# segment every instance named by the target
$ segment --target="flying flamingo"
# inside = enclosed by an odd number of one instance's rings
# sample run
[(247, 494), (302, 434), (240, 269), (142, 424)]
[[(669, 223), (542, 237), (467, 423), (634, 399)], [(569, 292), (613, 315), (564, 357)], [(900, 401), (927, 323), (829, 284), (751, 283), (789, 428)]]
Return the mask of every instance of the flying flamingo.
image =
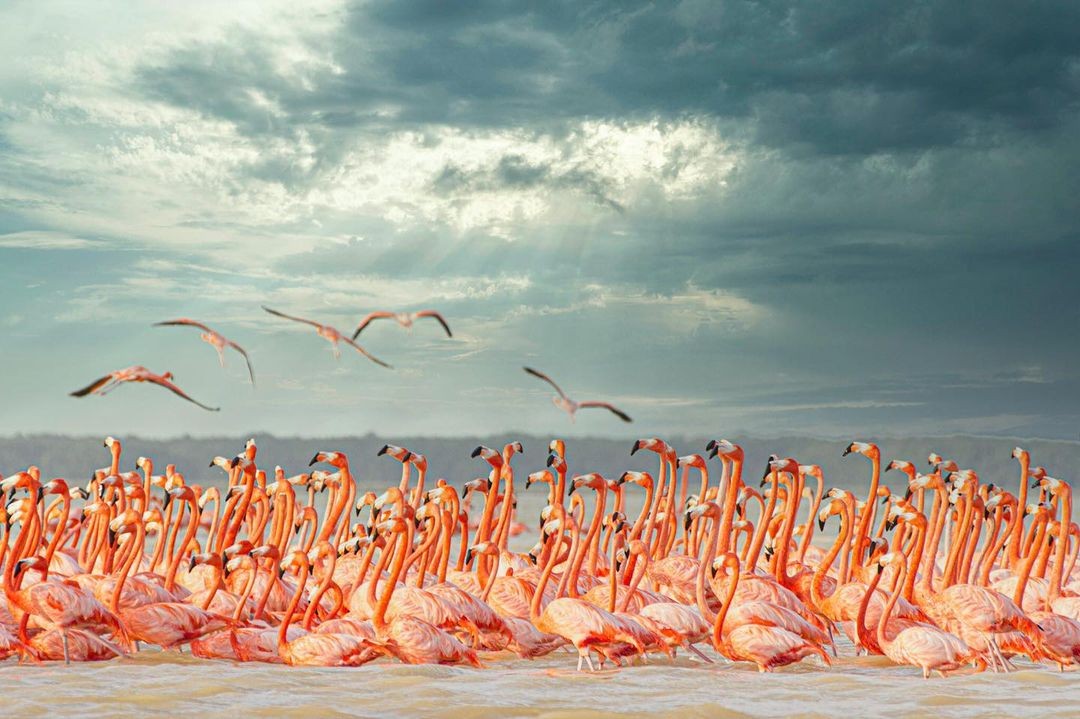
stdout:
[(219, 411), (220, 408), (207, 406), (193, 399), (172, 382), (173, 376), (171, 372), (156, 374), (141, 366), (132, 366), (127, 368), (114, 371), (100, 378), (83, 388), (69, 393), (75, 397), (83, 397), (90, 394), (98, 394), (103, 396), (119, 385), (126, 382), (148, 382), (162, 386), (182, 398), (208, 411)]
[(368, 359), (381, 366), (389, 368), (391, 366), (372, 355), (354, 341), (345, 336), (337, 329), (329, 325), (325, 325), (306, 319), (290, 315), (262, 306), (265, 311), (279, 317), (310, 325), (316, 328), (316, 333), (331, 343), (335, 359), (340, 357), (339, 343), (344, 342), (351, 346)]
[(188, 318), (179, 318), (174, 320), (159, 322), (153, 326), (191, 326), (203, 330), (199, 337), (204, 341), (214, 347), (218, 354), (221, 366), (225, 367), (224, 351), (226, 347), (231, 347), (243, 356), (247, 365), (251, 382), (254, 387), (255, 383), (254, 372), (247, 352), (239, 345), (202, 323)]
[(603, 408), (610, 411), (625, 422), (632, 422), (631, 417), (610, 403), (597, 401), (588, 401), (578, 402), (569, 398), (549, 376), (535, 369), (528, 367), (523, 367), (524, 371), (550, 384), (559, 395), (552, 398), (554, 405), (568, 413), (573, 423), (577, 411), (582, 408)]
[(368, 314), (361, 321), (352, 336), (353, 341), (375, 319), (393, 319), (401, 326), (411, 331), (414, 322), (421, 318), (430, 317), (434, 319), (443, 327), (448, 337), (453, 336), (448, 324), (441, 314), (434, 310), (423, 310), (409, 313), (405, 312), (376, 311)]

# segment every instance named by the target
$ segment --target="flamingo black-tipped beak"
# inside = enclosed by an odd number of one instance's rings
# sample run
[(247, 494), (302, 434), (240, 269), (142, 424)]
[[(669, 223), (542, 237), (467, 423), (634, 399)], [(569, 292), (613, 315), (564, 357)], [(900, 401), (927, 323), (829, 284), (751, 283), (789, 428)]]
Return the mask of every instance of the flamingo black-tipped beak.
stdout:
[(377, 456), (381, 456), (387, 453), (389, 446), (384, 444), (382, 448), (378, 450), (377, 455)]
[(825, 527), (826, 523), (826, 521), (819, 518), (817, 521), (818, 526), (820, 531), (823, 531)]
[(531, 563), (535, 565), (538, 561), (538, 557), (533, 552), (529, 552), (526, 556), (527, 556)]
[(193, 570), (196, 564), (196, 559), (194, 555), (190, 558), (190, 559), (188, 567), (189, 572)]
[(766, 559), (771, 559), (774, 553), (774, 549), (770, 546), (765, 548), (764, 553)]
[(550, 453), (546, 461), (546, 466), (551, 467), (555, 463), (557, 455), (553, 453)]
[(880, 575), (882, 571), (883, 567), (880, 563), (876, 563), (876, 574)]
[(845, 457), (852, 453), (851, 447), (849, 446), (843, 452), (841, 457)]
[(904, 497), (904, 501), (909, 501), (913, 494), (913, 490), (910, 486), (905, 493)]
[(708, 458), (715, 458), (718, 454), (719, 450), (717, 445), (715, 445), (708, 449)]
[(630, 452), (631, 455), (633, 455), (639, 450), (641, 445), (640, 440), (639, 441), (635, 441), (635, 442)]
[(690, 528), (693, 522), (693, 517), (687, 512), (684, 519), (684, 531), (689, 531)]
[(238, 466), (240, 460), (239, 456), (237, 456), (232, 459), (230, 463), (230, 468), (234, 468)]
[(568, 492), (568, 496), (573, 495), (577, 488), (577, 486), (575, 483), (571, 483)]
[(706, 446), (706, 451), (710, 451), (716, 448), (718, 442), (714, 439), (709, 441)]
[(627, 480), (627, 476), (628, 474), (629, 473), (625, 472), (619, 478), (616, 482), (616, 485), (619, 486), (623, 485)]
[(891, 518), (886, 520), (886, 531), (892, 531), (895, 527), (897, 523), (896, 519)]
[(1038, 488), (1039, 484), (1039, 481), (1037, 480), (1029, 487), (1032, 489)]
[(468, 492), (468, 488), (466, 486), (462, 486), (460, 490), (460, 498), (464, 500)]
[(531, 486), (532, 482), (531, 478), (526, 478), (525, 485), (525, 489), (527, 490)]
[(309, 467), (314, 465), (314, 464), (318, 463), (319, 459), (319, 454), (317, 454), (313, 456), (308, 465)]
[(227, 579), (230, 576), (231, 572), (228, 566), (228, 561), (223, 553), (222, 558), (222, 576)]
[(402, 460), (404, 462), (406, 462), (410, 460), (414, 456), (413, 453), (407, 451), (404, 456)]
[(116, 538), (116, 533), (114, 529), (109, 528), (107, 532), (108, 541), (109, 545), (114, 545)]
[(470, 457), (475, 458), (481, 455), (483, 448), (482, 446), (477, 446), (470, 455)]
[(465, 558), (465, 565), (471, 565), (474, 553), (471, 548), (467, 550)]
[(714, 578), (715, 578), (718, 569), (715, 565), (710, 567), (710, 576)]
[(172, 495), (170, 493), (166, 492), (162, 507), (163, 510), (168, 508), (171, 503), (172, 499)]
[(211, 461), (208, 466), (209, 468), (213, 468), (214, 467), (214, 463), (215, 462)]
[(886, 496), (882, 498), (881, 503), (883, 505), (887, 504), (889, 502), (890, 498), (889, 496)]

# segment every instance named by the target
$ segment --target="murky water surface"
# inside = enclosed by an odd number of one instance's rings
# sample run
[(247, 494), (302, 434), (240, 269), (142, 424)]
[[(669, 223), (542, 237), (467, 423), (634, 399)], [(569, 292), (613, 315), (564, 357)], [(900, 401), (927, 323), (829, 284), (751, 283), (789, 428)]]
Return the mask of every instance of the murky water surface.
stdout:
[(98, 664), (23, 666), (11, 663), (3, 667), (6, 690), (5, 712), (10, 716), (145, 716), (149, 714), (210, 717), (425, 716), (464, 719), (472, 717), (600, 717), (609, 715), (671, 717), (976, 717), (1063, 717), (1080, 715), (1080, 672), (1065, 673), (1021, 663), (1020, 672), (923, 680), (916, 669), (895, 667), (883, 658), (840, 658), (830, 670), (810, 661), (764, 676), (746, 664), (708, 664), (683, 658), (593, 674), (575, 672), (576, 657), (560, 651), (532, 663), (504, 655), (488, 655), (485, 670), (450, 667), (406, 666), (383, 660), (357, 669), (311, 669), (205, 661), (173, 653), (146, 651), (132, 657)]

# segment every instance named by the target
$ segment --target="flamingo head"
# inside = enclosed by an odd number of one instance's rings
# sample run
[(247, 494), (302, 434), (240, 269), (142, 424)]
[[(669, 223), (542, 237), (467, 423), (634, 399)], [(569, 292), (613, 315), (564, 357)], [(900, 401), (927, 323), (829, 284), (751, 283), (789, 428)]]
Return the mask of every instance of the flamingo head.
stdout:
[(880, 459), (880, 450), (876, 444), (865, 442), (854, 441), (847, 446), (842, 454), (843, 457), (853, 453), (860, 454), (871, 459)]
[(678, 457), (677, 462), (678, 467), (693, 467), (702, 470), (706, 468), (705, 458), (698, 454), (691, 454)]
[(377, 456), (387, 455), (403, 463), (407, 462), (412, 458), (412, 453), (408, 450), (399, 446), (386, 444), (378, 451)]
[(71, 497), (69, 486), (65, 480), (61, 478), (56, 478), (46, 483), (42, 487), (42, 493), (45, 494), (66, 495)]
[(481, 445), (474, 449), (470, 456), (474, 458), (480, 457), (495, 469), (501, 469), (504, 462), (502, 455), (495, 450), (485, 446)]
[(548, 456), (546, 463), (548, 467), (560, 473), (565, 473), (567, 470), (567, 464), (563, 456), (557, 453), (553, 453)]
[(497, 556), (499, 552), (498, 545), (491, 541), (484, 541), (470, 546), (467, 550), (465, 560), (466, 565), (471, 565), (473, 557), (477, 555), (490, 556)]
[(490, 487), (490, 481), (485, 477), (478, 477), (463, 484), (461, 491), (461, 498), (465, 499), (470, 492), (477, 491), (483, 493), (489, 492)]
[(718, 457), (729, 460), (733, 459), (742, 461), (743, 456), (743, 452), (742, 448), (726, 439), (720, 439), (716, 440), (711, 440), (706, 446), (709, 458)]
[(648, 472), (628, 471), (623, 473), (619, 479), (617, 484), (634, 483), (647, 488), (653, 486), (653, 478)]
[(633, 455), (638, 451), (643, 449), (653, 451), (663, 456), (674, 458), (674, 450), (669, 444), (658, 438), (644, 438), (636, 441), (632, 447), (630, 454)]
[(525, 481), (525, 485), (526, 491), (533, 483), (542, 482), (550, 484), (554, 483), (554, 478), (549, 470), (541, 470), (528, 475)]
[(602, 476), (598, 473), (590, 473), (588, 474), (575, 476), (572, 481), (568, 493), (572, 494), (578, 489), (584, 486), (599, 491), (606, 488), (606, 482)]
[(343, 468), (347, 466), (348, 460), (344, 453), (333, 451), (328, 452), (324, 451), (320, 451), (314, 455), (308, 466), (321, 462), (327, 463), (338, 468)]

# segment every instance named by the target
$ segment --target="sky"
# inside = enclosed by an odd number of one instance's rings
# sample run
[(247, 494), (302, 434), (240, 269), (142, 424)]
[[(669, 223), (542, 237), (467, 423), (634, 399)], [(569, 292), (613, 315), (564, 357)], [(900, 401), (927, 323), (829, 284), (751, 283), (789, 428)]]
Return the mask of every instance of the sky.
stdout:
[[(817, 436), (964, 433), (1077, 439), (1080, 421), (1080, 5), (1073, 2), (580, 2), (368, 2), (318, 1), (58, 2), (10, 0), (0, 13), (0, 434), (43, 432), (169, 436), (263, 431), (302, 436), (357, 434), (461, 435), (512, 430), (573, 436), (796, 434)], [(375, 323), (360, 336), (366, 349), (395, 366), (384, 370), (349, 350), (338, 360), (314, 332), (262, 313), (261, 304), (350, 330), (367, 311), (438, 308), (455, 331), (451, 340), (430, 320), (407, 331), (390, 322)], [(68, 393), (113, 370), (135, 364), (173, 373), (182, 389), (222, 411), (211, 414), (148, 385), (126, 386), (103, 398), (73, 399)], [(241, 357), (230, 354), (225, 370), (194, 330), (151, 326), (182, 315), (206, 322), (250, 351), (258, 382), (250, 387)], [(600, 410), (581, 410), (574, 424), (550, 403), (550, 389), (520, 370), (524, 364), (549, 372), (573, 398), (613, 401), (636, 419), (631, 426)]]

